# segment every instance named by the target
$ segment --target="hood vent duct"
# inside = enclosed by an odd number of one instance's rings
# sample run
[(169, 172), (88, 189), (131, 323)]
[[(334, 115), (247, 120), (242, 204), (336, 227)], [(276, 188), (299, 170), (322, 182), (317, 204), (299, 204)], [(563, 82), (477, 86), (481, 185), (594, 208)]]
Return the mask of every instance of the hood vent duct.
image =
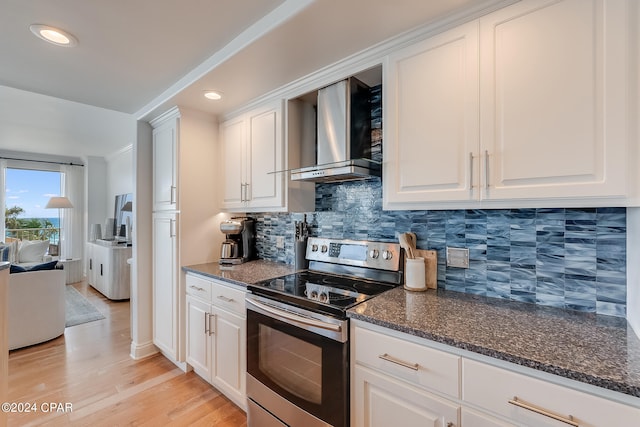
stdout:
[(356, 78), (352, 77), (318, 90), (317, 99), (317, 106), (316, 165), (297, 169), (291, 170), (291, 179), (295, 180), (319, 182), (337, 182), (367, 179), (381, 175), (379, 163), (371, 159), (372, 144), (371, 131), (371, 95), (369, 87)]

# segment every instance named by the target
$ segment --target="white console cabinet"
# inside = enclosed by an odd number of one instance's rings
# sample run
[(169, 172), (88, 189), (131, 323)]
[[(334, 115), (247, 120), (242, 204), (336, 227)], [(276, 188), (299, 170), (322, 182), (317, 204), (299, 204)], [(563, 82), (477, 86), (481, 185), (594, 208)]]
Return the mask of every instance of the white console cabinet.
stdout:
[(104, 245), (97, 243), (87, 243), (88, 261), (88, 283), (94, 288), (108, 298), (114, 300), (124, 300), (130, 298), (130, 265), (126, 262), (132, 255), (132, 248), (127, 246), (111, 245)]

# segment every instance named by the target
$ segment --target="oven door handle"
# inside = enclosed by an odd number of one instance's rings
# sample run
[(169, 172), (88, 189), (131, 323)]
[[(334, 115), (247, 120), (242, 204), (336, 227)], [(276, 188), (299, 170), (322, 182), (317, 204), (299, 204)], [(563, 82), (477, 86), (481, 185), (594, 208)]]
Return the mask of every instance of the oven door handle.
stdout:
[(256, 301), (251, 299), (246, 299), (246, 302), (258, 308), (275, 316), (279, 320), (285, 319), (302, 324), (319, 328), (337, 332), (341, 332), (342, 328), (341, 325), (337, 325), (293, 314)]

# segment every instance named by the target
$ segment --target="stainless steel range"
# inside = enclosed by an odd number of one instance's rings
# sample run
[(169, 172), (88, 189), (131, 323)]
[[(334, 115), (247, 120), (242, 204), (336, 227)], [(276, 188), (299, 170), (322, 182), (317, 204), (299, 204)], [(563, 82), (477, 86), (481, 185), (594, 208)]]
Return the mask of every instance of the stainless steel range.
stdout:
[(247, 286), (251, 294), (247, 296), (247, 367), (248, 423), (249, 427), (280, 426), (303, 427), (326, 426), (349, 426), (349, 330), (346, 310), (401, 283), (401, 251), (398, 243), (309, 238), (305, 257), (310, 261), (308, 270)]

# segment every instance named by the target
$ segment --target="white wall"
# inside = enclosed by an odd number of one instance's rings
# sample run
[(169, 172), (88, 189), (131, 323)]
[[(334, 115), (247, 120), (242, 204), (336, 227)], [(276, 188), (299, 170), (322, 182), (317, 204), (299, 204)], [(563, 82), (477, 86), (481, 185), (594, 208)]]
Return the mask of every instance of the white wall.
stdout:
[[(85, 168), (86, 186), (86, 199), (87, 236), (89, 235), (90, 229), (92, 224), (99, 224), (103, 227), (108, 214), (107, 201), (107, 163), (103, 157), (97, 157), (89, 156), (86, 160)], [(110, 209), (113, 211), (113, 202)], [(113, 212), (109, 215), (112, 216)]]
[(111, 155), (106, 158), (107, 166), (107, 206), (113, 205), (116, 195), (129, 193), (133, 193), (134, 185), (133, 158), (133, 145), (130, 145)]

